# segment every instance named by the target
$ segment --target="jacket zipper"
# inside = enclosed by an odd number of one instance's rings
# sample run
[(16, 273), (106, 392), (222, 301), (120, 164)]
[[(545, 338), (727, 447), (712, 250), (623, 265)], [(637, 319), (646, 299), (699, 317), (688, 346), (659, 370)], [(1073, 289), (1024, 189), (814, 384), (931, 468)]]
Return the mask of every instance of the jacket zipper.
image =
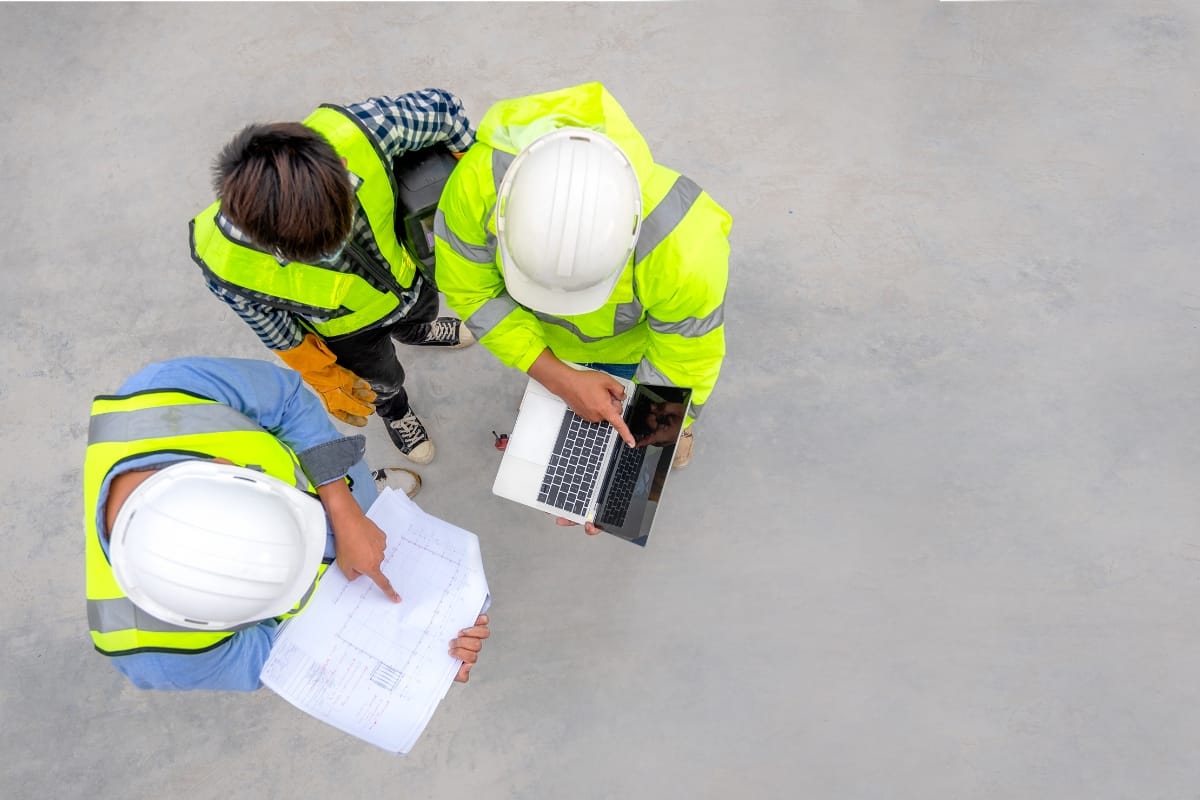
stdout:
[(362, 250), (356, 242), (352, 241), (347, 243), (346, 252), (353, 264), (362, 271), (378, 280), (385, 288), (396, 296), (400, 298), (404, 290), (398, 283), (389, 270), (381, 270), (377, 264)]

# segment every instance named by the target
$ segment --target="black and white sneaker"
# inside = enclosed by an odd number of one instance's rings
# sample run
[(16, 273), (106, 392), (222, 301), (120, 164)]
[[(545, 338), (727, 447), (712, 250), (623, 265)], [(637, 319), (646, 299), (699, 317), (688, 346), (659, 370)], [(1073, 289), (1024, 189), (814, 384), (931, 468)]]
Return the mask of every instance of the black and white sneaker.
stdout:
[(445, 347), (451, 349), (459, 349), (467, 347), (475, 342), (475, 338), (469, 329), (463, 325), (460, 319), (452, 317), (439, 317), (428, 324), (428, 330), (424, 339), (413, 343), (419, 346)]
[(377, 488), (381, 493), (386, 487), (405, 492), (408, 497), (414, 497), (419, 491), (422, 485), (422, 479), (417, 472), (401, 467), (385, 467), (371, 472)]
[(435, 453), (435, 448), (419, 418), (410, 409), (405, 415), (397, 419), (384, 419), (387, 431), (393, 442), (403, 455), (411, 461), (418, 464), (428, 464), (433, 460)]

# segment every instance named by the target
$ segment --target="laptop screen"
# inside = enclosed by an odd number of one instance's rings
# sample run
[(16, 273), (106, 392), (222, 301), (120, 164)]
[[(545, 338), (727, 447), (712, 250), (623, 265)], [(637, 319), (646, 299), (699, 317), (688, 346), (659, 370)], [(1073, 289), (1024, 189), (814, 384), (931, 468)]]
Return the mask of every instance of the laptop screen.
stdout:
[(640, 545), (645, 546), (678, 440), (691, 393), (689, 388), (638, 385), (623, 418), (638, 444), (632, 449), (619, 440), (617, 451), (611, 460), (602, 487), (594, 523), (604, 531)]

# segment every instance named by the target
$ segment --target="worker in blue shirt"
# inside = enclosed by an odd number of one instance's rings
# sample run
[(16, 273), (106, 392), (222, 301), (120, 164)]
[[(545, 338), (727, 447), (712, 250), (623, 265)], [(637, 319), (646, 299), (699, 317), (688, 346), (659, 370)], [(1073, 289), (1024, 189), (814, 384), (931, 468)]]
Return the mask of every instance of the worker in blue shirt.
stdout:
[[(363, 512), (376, 498), (377, 489), (364, 460), (363, 436), (342, 437), (298, 374), (267, 363), (241, 359), (185, 358), (151, 364), (127, 380), (114, 395), (97, 397), (93, 405), (84, 475), (88, 616), (94, 645), (139, 689), (256, 690), (280, 622), (302, 610), (327, 566), (334, 561), (350, 581), (365, 575), (396, 603), (401, 599), (380, 568), (387, 537)], [(490, 630), (483, 614), (450, 644), (449, 654), (464, 661), (455, 679), (465, 683)]]

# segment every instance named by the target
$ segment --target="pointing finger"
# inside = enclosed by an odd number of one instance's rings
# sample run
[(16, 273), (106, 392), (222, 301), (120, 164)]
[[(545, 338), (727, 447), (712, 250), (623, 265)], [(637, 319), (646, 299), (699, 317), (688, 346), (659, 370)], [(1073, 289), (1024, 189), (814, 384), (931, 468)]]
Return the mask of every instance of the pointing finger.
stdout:
[(618, 433), (626, 444), (631, 447), (636, 447), (636, 441), (630, 430), (622, 418), (618, 409), (610, 414), (607, 420), (610, 424)]
[(402, 597), (395, 591), (387, 577), (383, 575), (382, 571), (378, 569), (371, 573), (366, 573), (387, 596), (394, 602), (400, 602)]

